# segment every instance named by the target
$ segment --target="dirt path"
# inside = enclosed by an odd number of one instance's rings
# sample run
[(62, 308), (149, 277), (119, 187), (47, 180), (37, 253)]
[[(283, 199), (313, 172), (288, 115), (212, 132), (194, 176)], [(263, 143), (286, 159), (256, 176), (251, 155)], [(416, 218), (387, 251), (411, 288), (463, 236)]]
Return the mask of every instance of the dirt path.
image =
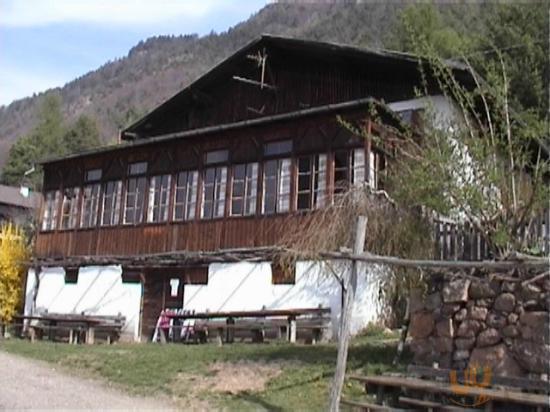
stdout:
[(93, 380), (73, 376), (58, 370), (54, 366), (38, 361), (23, 358), (0, 351), (0, 410), (29, 409), (89, 409), (100, 410), (111, 409), (140, 410), (173, 410), (177, 408), (167, 400), (148, 398), (129, 395), (108, 387), (103, 383)]

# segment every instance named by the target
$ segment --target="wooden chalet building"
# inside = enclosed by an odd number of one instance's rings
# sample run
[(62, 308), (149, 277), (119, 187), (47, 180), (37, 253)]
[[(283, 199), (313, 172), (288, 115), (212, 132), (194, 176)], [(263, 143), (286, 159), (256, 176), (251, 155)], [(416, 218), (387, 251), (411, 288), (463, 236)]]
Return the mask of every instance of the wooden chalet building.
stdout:
[[(348, 185), (367, 184), (376, 187), (385, 164), (385, 150), (345, 130), (337, 120), (337, 114), (349, 120), (365, 121), (367, 104), (383, 101), (405, 121), (412, 121), (428, 100), (446, 117), (452, 113), (452, 104), (435, 91), (431, 99), (415, 99), (414, 87), (420, 83), (417, 58), (410, 55), (264, 35), (250, 43), (122, 132), (123, 144), (44, 162), (44, 207), (35, 251), (38, 277), (31, 271), (27, 284), (27, 310), (126, 315), (128, 335), (149, 339), (159, 313), (165, 307), (215, 311), (294, 307), (331, 306), (333, 318), (339, 317), (340, 299), (339, 285), (305, 262), (297, 265), (293, 279), (280, 278), (268, 263), (223, 263), (199, 266), (155, 267), (140, 268), (100, 264), (105, 256), (138, 256), (173, 251), (206, 251), (276, 244), (287, 229), (302, 222), (306, 215), (332, 201), (333, 195)], [(354, 318), (354, 331), (377, 318), (377, 289), (362, 278)], [(90, 263), (76, 268), (59, 262), (74, 256), (87, 256)], [(367, 122), (375, 133), (383, 133), (383, 125)], [(467, 76), (459, 66), (453, 66), (458, 76)]]

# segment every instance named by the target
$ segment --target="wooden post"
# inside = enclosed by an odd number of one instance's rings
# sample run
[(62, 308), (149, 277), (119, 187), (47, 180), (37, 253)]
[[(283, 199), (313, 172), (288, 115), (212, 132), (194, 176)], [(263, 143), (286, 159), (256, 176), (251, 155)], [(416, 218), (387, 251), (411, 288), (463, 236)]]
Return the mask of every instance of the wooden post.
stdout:
[(91, 345), (94, 344), (95, 338), (95, 329), (94, 327), (90, 325), (87, 330), (86, 343)]
[(235, 319), (229, 316), (226, 320), (227, 329), (226, 332), (226, 343), (233, 343), (234, 341), (235, 328), (234, 327), (235, 323)]
[[(329, 409), (332, 412), (337, 412), (339, 409), (342, 389), (344, 382), (350, 335), (351, 318), (357, 285), (358, 269), (359, 262), (355, 259), (352, 263), (351, 273), (347, 278), (346, 287), (345, 302), (341, 315), (336, 368), (333, 382), (331, 387)], [(357, 220), (353, 251), (355, 255), (363, 253), (366, 233), (367, 221), (367, 217), (363, 216), (359, 216)]]
[(288, 319), (288, 326), (287, 330), (288, 340), (289, 342), (294, 343), (296, 342), (296, 320), (295, 316), (289, 316)]

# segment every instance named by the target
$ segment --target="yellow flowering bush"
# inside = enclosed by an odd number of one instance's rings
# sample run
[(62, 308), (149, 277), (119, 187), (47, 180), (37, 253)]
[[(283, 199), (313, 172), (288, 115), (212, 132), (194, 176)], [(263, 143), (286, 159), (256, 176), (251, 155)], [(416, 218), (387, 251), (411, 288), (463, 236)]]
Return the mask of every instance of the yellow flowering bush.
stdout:
[(23, 286), (23, 282), (27, 267), (25, 263), (29, 257), (29, 249), (26, 243), (23, 231), (15, 225), (10, 223), (0, 226), (0, 323), (9, 323), (16, 312), (21, 300)]

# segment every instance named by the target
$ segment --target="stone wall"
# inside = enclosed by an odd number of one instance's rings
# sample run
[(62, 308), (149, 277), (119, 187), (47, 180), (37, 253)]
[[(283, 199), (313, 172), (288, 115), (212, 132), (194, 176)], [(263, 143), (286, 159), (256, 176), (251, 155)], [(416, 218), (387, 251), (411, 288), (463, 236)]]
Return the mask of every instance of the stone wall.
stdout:
[(509, 376), (534, 376), (548, 375), (550, 356), (550, 335), (549, 320), (550, 298), (550, 278), (546, 276), (534, 282), (526, 283), (537, 273), (522, 273), (494, 274), (477, 271), (467, 276), (432, 273), (431, 291), (424, 296), (418, 291), (411, 293), (409, 335), (412, 339), (411, 348), (414, 355), (414, 363), (431, 366), (435, 363), (441, 368), (463, 369), (472, 366), (490, 366), (494, 375)]

